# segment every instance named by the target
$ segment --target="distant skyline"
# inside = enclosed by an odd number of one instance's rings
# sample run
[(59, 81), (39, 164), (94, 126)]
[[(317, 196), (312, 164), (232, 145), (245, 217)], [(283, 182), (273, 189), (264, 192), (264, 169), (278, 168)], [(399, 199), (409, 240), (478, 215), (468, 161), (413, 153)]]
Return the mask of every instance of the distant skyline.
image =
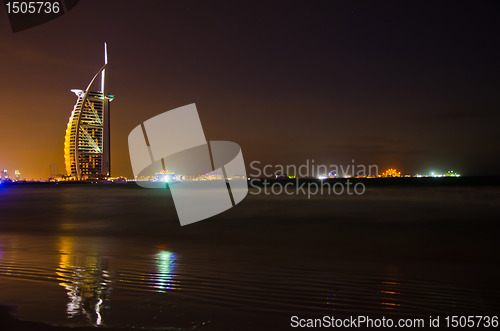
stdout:
[(454, 170), (464, 175), (496, 175), (500, 159), (499, 105), (500, 7), (495, 1), (463, 2), (412, 2), (258, 1), (237, 3), (226, 1), (150, 1), (146, 2), (81, 0), (70, 12), (48, 23), (12, 34), (4, 7), (0, 8), (0, 122), (0, 169), (19, 170), (24, 178), (48, 178), (51, 164), (57, 164), (60, 172), (64, 171), (64, 138), (67, 122), (76, 99), (70, 89), (83, 89), (102, 64), (102, 44), (107, 41), (110, 60), (108, 77), (109, 92), (118, 96), (113, 102), (111, 112), (111, 153), (112, 175), (132, 176), (127, 144), (128, 133), (139, 123), (159, 113), (196, 102), (207, 139), (235, 141), (240, 145), (247, 165), (254, 160), (272, 164), (303, 164), (308, 158), (326, 164), (377, 164), (381, 172), (392, 167), (409, 174)]

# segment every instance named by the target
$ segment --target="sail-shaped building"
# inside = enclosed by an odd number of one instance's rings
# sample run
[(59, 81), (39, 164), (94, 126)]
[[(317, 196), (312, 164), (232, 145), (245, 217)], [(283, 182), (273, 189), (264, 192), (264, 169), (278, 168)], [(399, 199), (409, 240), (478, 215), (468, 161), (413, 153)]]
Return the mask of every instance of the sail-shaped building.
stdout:
[[(107, 46), (105, 42), (104, 47), (104, 64), (92, 79), (85, 90), (76, 89), (70, 90), (77, 95), (77, 101), (70, 116), (66, 131), (64, 146), (64, 151), (66, 170), (67, 174), (72, 178), (76, 180), (101, 179), (110, 176), (110, 103), (115, 96), (108, 94), (106, 83), (106, 70), (108, 65), (107, 52)], [(93, 86), (100, 74), (100, 89)]]

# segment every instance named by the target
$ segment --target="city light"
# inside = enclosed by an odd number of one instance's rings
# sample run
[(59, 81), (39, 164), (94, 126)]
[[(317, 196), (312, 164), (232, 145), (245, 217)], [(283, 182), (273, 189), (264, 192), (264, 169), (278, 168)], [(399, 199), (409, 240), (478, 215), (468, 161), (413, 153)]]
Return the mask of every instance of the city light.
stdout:
[(396, 170), (397, 169), (391, 168), (382, 173), (381, 177), (401, 177), (401, 172)]

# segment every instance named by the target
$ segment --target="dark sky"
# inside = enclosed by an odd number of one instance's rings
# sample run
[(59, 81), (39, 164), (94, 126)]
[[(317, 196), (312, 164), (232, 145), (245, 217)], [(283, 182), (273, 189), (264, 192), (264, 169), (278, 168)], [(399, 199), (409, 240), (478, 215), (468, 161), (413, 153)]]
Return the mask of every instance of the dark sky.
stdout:
[(112, 170), (114, 175), (132, 176), (126, 140), (130, 131), (143, 121), (162, 112), (195, 102), (208, 140), (229, 140), (240, 144), (247, 164), (253, 160), (274, 164), (303, 164), (307, 158), (326, 164), (349, 164), (353, 158), (359, 164), (378, 164), (381, 170), (395, 166), (404, 173), (454, 170), (469, 175), (497, 174), (500, 161), (499, 105), (500, 13), (498, 1), (441, 2), (403, 1), (121, 1), (85, 0), (60, 18), (28, 30), (12, 34), (4, 8), (0, 13), (0, 168), (19, 169), (26, 178), (48, 178), (50, 162), (58, 163), (60, 172), (64, 170), (63, 147), (66, 125), (76, 97), (69, 89), (84, 88), (102, 65), (103, 41), (108, 43), (110, 66), (109, 74), (110, 90), (116, 97), (112, 104)]

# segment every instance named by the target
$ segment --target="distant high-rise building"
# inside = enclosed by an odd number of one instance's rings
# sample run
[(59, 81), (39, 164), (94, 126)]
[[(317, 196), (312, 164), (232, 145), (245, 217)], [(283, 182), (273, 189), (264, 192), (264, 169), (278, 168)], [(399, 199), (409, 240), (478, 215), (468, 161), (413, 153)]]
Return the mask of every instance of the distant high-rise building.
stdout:
[(15, 170), (15, 180), (18, 181), (21, 179), (20, 171), (19, 170)]
[[(107, 94), (106, 77), (106, 69), (108, 65), (107, 54), (107, 46), (105, 42), (104, 47), (104, 66), (98, 71), (90, 82), (86, 90), (72, 89), (78, 98), (70, 117), (67, 126), (64, 147), (64, 151), (66, 170), (67, 174), (79, 180), (85, 179), (100, 178), (110, 176), (110, 103), (115, 96)], [(100, 91), (91, 91), (93, 84), (100, 73), (101, 75)]]

